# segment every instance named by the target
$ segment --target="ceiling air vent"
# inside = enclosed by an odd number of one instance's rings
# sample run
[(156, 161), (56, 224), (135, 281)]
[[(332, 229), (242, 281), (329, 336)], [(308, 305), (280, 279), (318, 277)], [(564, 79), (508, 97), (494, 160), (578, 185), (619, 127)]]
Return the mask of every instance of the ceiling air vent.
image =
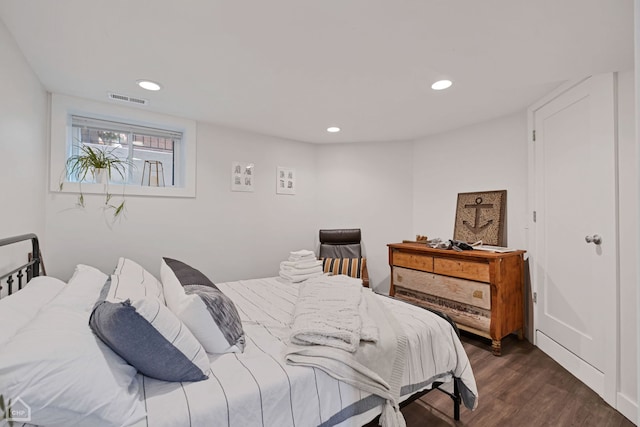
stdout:
[(120, 94), (112, 93), (108, 93), (108, 95), (109, 99), (117, 101), (122, 102), (130, 103), (140, 105), (148, 105), (149, 101), (145, 99), (132, 97)]

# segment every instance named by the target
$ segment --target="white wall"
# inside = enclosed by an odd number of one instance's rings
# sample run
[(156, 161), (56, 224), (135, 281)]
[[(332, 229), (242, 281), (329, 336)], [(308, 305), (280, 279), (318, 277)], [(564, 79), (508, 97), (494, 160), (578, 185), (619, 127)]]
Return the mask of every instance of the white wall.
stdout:
[[(414, 187), (413, 234), (426, 235), (430, 238), (440, 237), (445, 240), (453, 237), (457, 199), (457, 193), (481, 191), (507, 190), (506, 225), (505, 229), (507, 246), (524, 250), (528, 249), (527, 230), (528, 165), (527, 158), (527, 122), (525, 111), (416, 141), (414, 159)], [(532, 342), (533, 314), (529, 278), (525, 274), (525, 336)]]
[(440, 237), (446, 240), (453, 237), (457, 197), (457, 193), (496, 190), (507, 190), (507, 246), (525, 250), (527, 246), (526, 234), (527, 180), (527, 140), (526, 135), (527, 121), (525, 112), (520, 112), (509, 116), (425, 138), (416, 141), (413, 159), (413, 234), (426, 235), (430, 238)]
[[(635, 124), (634, 71), (626, 71), (618, 74), (618, 171), (619, 201), (618, 213), (619, 229), (619, 263), (620, 268), (619, 309), (620, 347), (619, 382), (620, 386), (619, 403), (624, 405), (630, 402), (637, 406), (637, 325), (638, 321), (636, 299), (637, 264), (638, 254), (637, 244), (638, 222), (638, 184), (637, 155)], [(634, 421), (636, 416), (630, 416), (628, 411), (624, 414)]]
[[(33, 232), (39, 235), (41, 240), (44, 236), (44, 201), (47, 167), (47, 95), (37, 77), (33, 72), (4, 24), (0, 20), (0, 57), (2, 61), (0, 68), (0, 196), (0, 236), (4, 237)], [(16, 257), (9, 258), (4, 251), (0, 257), (0, 271), (14, 261), (26, 261), (26, 254), (30, 249), (30, 245), (26, 243), (26, 249)]]
[(457, 193), (481, 190), (496, 190), (507, 189), (507, 233), (509, 245), (526, 249), (527, 156), (526, 127), (526, 113), (522, 112), (507, 117), (412, 142), (396, 142), (318, 145), (317, 150), (319, 228), (362, 228), (372, 287), (379, 293), (388, 293), (389, 283), (388, 251), (386, 244), (414, 238), (416, 234), (447, 238), (452, 238)]
[[(65, 279), (69, 277), (76, 263), (86, 263), (111, 272), (119, 256), (127, 256), (137, 261), (154, 274), (158, 274), (161, 256), (175, 257), (199, 269), (215, 282), (277, 275), (279, 264), (291, 250), (313, 247), (316, 230), (315, 203), (316, 181), (315, 146), (199, 123), (197, 133), (197, 198), (153, 198), (128, 195), (126, 218), (110, 228), (98, 207), (103, 197), (86, 195), (87, 209), (74, 209), (75, 194), (48, 193), (47, 238), (51, 242), (48, 251), (52, 275)], [(230, 192), (231, 161), (255, 162), (255, 191), (251, 193)], [(296, 168), (298, 189), (296, 195), (275, 195), (277, 165)]]
[(398, 242), (411, 237), (412, 190), (412, 166), (413, 144), (409, 142), (388, 142), (382, 143), (338, 144), (320, 145), (316, 147), (317, 160), (318, 199), (316, 208), (318, 215), (315, 236), (318, 245), (318, 230), (322, 228), (361, 228), (365, 255), (367, 259), (371, 287), (377, 292), (388, 294), (390, 271), (388, 261), (388, 243)]

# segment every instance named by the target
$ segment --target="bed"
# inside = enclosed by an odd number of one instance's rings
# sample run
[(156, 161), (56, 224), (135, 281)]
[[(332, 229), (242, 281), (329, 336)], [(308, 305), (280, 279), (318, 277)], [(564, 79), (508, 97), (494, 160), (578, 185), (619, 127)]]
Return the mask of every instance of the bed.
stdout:
[[(386, 401), (378, 395), (353, 387), (349, 380), (338, 380), (319, 367), (290, 365), (283, 356), (286, 352), (300, 286), (275, 277), (215, 284), (216, 288), (234, 303), (241, 321), (243, 330), (242, 352), (237, 349), (221, 354), (206, 353), (206, 379), (195, 381), (166, 381), (142, 374), (96, 336), (89, 326), (101, 301), (117, 297), (131, 277), (140, 277), (136, 289), (144, 299), (154, 299), (160, 307), (170, 299), (167, 281), (155, 279), (141, 267), (126, 281), (121, 260), (116, 268), (122, 275), (107, 275), (89, 266), (79, 266), (67, 284), (52, 277), (39, 276), (39, 257), (35, 256), (29, 263), (4, 275), (0, 280), (0, 286), (11, 288), (8, 296), (0, 300), (0, 390), (18, 411), (13, 425), (23, 422), (39, 425), (125, 425), (158, 427), (167, 426), (361, 426), (379, 417)], [(406, 334), (407, 349), (403, 362), (399, 402), (408, 403), (435, 388), (452, 396), (454, 417), (458, 420), (460, 402), (472, 410), (477, 406), (477, 391), (472, 370), (453, 324), (439, 314), (381, 295), (375, 295), (376, 303), (392, 314)], [(28, 239), (35, 244), (32, 254), (39, 254), (35, 234), (0, 240), (0, 246)], [(133, 297), (125, 292), (121, 299)]]

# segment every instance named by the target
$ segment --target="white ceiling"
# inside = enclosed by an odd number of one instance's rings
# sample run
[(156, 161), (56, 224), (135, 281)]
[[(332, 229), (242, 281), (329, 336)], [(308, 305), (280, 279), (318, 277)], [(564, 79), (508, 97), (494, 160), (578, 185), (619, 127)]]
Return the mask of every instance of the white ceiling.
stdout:
[[(47, 90), (107, 102), (107, 91), (150, 99), (150, 110), (307, 142), (341, 142), (409, 140), (520, 111), (564, 81), (593, 73), (633, 69), (633, 0), (250, 0), (0, 0), (0, 16)], [(134, 84), (141, 77), (158, 81), (165, 87), (158, 93), (144, 91)], [(431, 82), (445, 77), (454, 81), (453, 88), (438, 93), (430, 89)], [(334, 124), (344, 131), (329, 135), (325, 129)]]

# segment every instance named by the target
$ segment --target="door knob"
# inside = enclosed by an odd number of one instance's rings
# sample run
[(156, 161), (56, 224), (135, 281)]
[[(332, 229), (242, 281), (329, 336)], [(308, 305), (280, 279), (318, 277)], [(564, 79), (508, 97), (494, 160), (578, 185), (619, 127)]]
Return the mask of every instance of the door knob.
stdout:
[(597, 245), (600, 245), (602, 242), (602, 237), (597, 234), (591, 235), (593, 236), (588, 235), (585, 237), (585, 241), (588, 243), (593, 243)]

